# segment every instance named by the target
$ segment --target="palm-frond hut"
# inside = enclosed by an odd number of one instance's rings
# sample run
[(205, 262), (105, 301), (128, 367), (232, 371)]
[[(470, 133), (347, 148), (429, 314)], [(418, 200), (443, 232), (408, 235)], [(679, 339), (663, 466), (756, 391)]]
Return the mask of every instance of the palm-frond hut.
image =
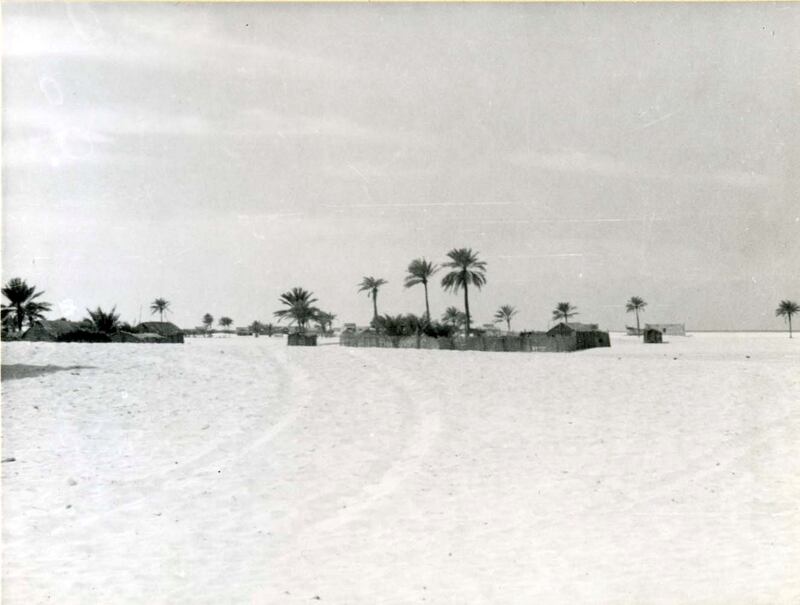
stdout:
[(27, 330), (22, 335), (21, 340), (28, 341), (40, 341), (55, 342), (58, 338), (70, 333), (79, 331), (82, 327), (80, 323), (62, 319), (63, 320), (38, 320)]
[(662, 333), (660, 330), (653, 328), (645, 328), (643, 331), (643, 342), (651, 344), (656, 343), (663, 343), (663, 338)]
[(184, 343), (184, 332), (174, 324), (170, 322), (143, 322), (138, 325), (135, 330), (138, 333), (143, 333), (156, 334), (164, 339), (158, 342), (173, 343)]

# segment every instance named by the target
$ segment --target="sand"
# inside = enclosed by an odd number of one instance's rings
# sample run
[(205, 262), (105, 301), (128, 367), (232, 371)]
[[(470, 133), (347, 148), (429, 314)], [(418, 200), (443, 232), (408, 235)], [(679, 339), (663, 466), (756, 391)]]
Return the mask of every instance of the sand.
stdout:
[(4, 343), (2, 363), (75, 368), (2, 382), (3, 458), (3, 479), (3, 603), (415, 603), (664, 603), (775, 604), (800, 602), (800, 343), (781, 334), (698, 334), (645, 346), (635, 338), (614, 334), (611, 348), (568, 354), (537, 354), (287, 347), (281, 338), (188, 339), (185, 345)]

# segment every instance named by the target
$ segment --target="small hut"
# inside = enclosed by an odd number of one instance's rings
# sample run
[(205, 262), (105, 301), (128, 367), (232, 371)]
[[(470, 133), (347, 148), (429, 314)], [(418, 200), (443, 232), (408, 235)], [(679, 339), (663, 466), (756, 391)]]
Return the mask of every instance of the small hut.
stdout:
[(287, 343), (288, 346), (317, 346), (317, 334), (289, 333)]
[(653, 328), (645, 328), (643, 331), (643, 342), (648, 344), (657, 343), (663, 343), (663, 338), (662, 333), (660, 330)]
[(610, 340), (608, 332), (599, 330), (598, 324), (587, 324), (575, 322), (561, 322), (547, 331), (547, 336), (553, 340), (556, 350), (574, 351), (599, 347), (610, 347)]
[(159, 335), (163, 340), (158, 342), (171, 343), (184, 343), (184, 338), (183, 331), (174, 324), (170, 322), (143, 322), (136, 327), (135, 331), (140, 334), (145, 333)]
[(54, 342), (65, 335), (70, 333), (79, 331), (83, 328), (80, 323), (63, 319), (59, 320), (38, 320), (21, 336), (21, 340), (28, 341), (41, 341)]

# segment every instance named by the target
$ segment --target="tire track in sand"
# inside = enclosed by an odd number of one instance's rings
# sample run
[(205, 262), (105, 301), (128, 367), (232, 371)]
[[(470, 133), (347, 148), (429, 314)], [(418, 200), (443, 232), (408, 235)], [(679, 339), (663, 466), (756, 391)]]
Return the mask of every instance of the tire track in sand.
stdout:
[[(184, 476), (198, 474), (217, 466), (221, 457), (228, 463), (238, 460), (255, 450), (264, 447), (296, 422), (302, 411), (301, 407), (293, 406), (280, 416), (277, 421), (265, 431), (254, 434), (253, 438), (247, 438), (234, 443), (234, 453), (226, 447), (231, 444), (226, 442), (206, 450), (183, 463), (118, 484), (138, 484), (138, 490), (146, 493), (102, 512), (58, 528), (52, 531), (53, 536), (63, 537), (76, 532), (83, 532), (100, 522), (105, 521), (116, 515), (134, 510), (143, 502), (165, 496), (164, 486), (171, 480)], [(288, 363), (286, 351), (282, 350), (272, 358), (276, 361), (276, 374), (279, 378), (273, 401), (294, 400), (288, 393), (293, 390), (304, 392), (310, 391), (312, 382), (307, 372)]]
[(357, 519), (369, 510), (394, 493), (420, 468), (429, 454), (441, 431), (441, 420), (437, 405), (439, 399), (431, 394), (433, 389), (420, 381), (419, 376), (398, 370), (389, 363), (380, 364), (372, 357), (359, 349), (347, 348), (348, 355), (371, 369), (374, 376), (384, 390), (388, 384), (395, 395), (394, 405), (403, 410), (412, 410), (412, 425), (416, 427), (400, 452), (380, 478), (363, 486), (353, 495), (344, 499), (344, 504), (334, 513), (306, 525), (295, 538), (299, 543), (306, 535), (330, 532)]

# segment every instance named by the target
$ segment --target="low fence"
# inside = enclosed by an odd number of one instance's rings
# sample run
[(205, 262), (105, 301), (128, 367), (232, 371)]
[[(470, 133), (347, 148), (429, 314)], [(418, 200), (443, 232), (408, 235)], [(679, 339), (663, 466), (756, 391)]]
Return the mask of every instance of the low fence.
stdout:
[(474, 336), (467, 338), (435, 338), (422, 335), (418, 336), (395, 337), (374, 333), (341, 333), (340, 346), (384, 348), (405, 348), (474, 351), (515, 352), (566, 352), (603, 346), (611, 346), (606, 332), (580, 332), (567, 335), (549, 335), (543, 331), (519, 335), (499, 336)]

